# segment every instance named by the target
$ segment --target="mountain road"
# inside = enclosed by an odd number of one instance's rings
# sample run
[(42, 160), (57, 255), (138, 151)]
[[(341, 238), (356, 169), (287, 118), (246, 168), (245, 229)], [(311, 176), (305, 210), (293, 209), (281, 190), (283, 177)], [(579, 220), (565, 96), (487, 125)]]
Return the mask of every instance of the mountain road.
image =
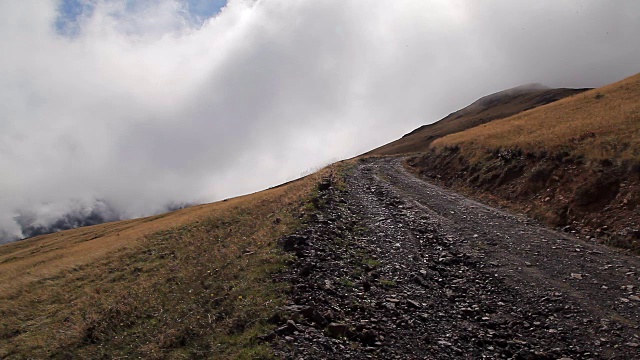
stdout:
[(346, 174), (346, 190), (331, 188), (320, 193), (320, 211), (297, 236), (299, 242), (293, 245), (298, 258), (287, 279), (294, 284), (291, 301), (287, 308), (289, 322), (276, 331), (275, 347), (284, 358), (313, 358), (480, 359), (640, 359), (640, 259), (636, 256), (548, 228), (531, 219), (483, 204), (415, 177), (404, 169), (401, 158), (360, 159)]

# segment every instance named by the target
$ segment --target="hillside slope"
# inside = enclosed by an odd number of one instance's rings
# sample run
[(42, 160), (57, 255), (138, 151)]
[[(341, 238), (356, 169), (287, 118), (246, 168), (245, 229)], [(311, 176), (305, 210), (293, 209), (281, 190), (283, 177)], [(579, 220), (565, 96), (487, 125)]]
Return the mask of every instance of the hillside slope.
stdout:
[(586, 236), (606, 237), (611, 244), (640, 250), (640, 74), (613, 84), (508, 117), (435, 140), (428, 153), (409, 159), (408, 163), (414, 171), (469, 194), (522, 211), (551, 225), (566, 227), (567, 231), (581, 232)]
[(0, 246), (0, 359), (48, 358), (216, 358), (260, 358), (269, 356), (270, 348), (255, 338), (272, 327), (266, 320), (284, 300), (283, 285), (271, 282), (272, 274), (283, 268), (288, 257), (278, 249), (277, 239), (298, 229), (321, 173), (255, 194), (147, 218), (110, 223), (60, 232)]
[(422, 152), (427, 150), (432, 141), (441, 137), (481, 125), (497, 119), (503, 118), (583, 92), (589, 89), (550, 89), (538, 84), (529, 84), (498, 92), (481, 98), (470, 105), (449, 115), (437, 122), (429, 125), (425, 125), (407, 134), (400, 139), (375, 149), (364, 155), (393, 155)]

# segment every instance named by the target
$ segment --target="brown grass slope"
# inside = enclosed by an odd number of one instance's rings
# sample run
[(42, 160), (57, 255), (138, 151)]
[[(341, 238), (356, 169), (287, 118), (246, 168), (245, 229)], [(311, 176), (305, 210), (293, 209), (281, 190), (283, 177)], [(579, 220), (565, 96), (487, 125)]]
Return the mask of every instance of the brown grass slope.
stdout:
[(425, 125), (407, 134), (400, 139), (373, 150), (364, 155), (393, 155), (423, 152), (427, 150), (432, 142), (438, 138), (484, 124), (494, 120), (503, 118), (580, 93), (589, 89), (550, 89), (538, 84), (528, 84), (489, 95), (482, 98), (462, 109), (451, 114), (437, 122), (429, 125)]
[(532, 152), (539, 151), (568, 152), (574, 155), (581, 155), (591, 160), (610, 159), (637, 159), (640, 155), (640, 73), (622, 81), (569, 98), (547, 106), (523, 113), (460, 133), (447, 136), (434, 142), (435, 147), (459, 145), (468, 153), (503, 147), (518, 148)]
[(613, 245), (640, 250), (640, 73), (616, 83), (508, 117), (435, 140), (427, 153), (410, 159), (408, 163), (415, 171), (462, 191), (524, 212), (543, 221), (590, 237), (596, 235)]
[(270, 326), (266, 320), (283, 301), (283, 285), (271, 282), (272, 273), (284, 267), (288, 257), (277, 249), (277, 239), (301, 226), (301, 216), (313, 195), (320, 173), (255, 194), (190, 208), (154, 217), (104, 224), (47, 235), (0, 246), (0, 359), (47, 358), (63, 359), (72, 358), (216, 358), (269, 358), (271, 349), (256, 341), (256, 335), (264, 333)]

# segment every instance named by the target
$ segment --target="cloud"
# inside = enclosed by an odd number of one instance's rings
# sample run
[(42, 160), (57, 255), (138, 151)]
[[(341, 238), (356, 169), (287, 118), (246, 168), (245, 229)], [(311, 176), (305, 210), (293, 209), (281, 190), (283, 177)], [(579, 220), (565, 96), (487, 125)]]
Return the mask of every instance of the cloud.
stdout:
[(640, 5), (634, 0), (612, 2), (586, 1), (489, 2), (404, 0), (389, 2), (344, 1), (232, 0), (214, 16), (216, 9), (200, 8), (202, 1), (78, 0), (72, 17), (60, 2), (43, 0), (36, 2), (2, 2), (0, 10), (6, 20), (0, 23), (0, 199), (0, 238), (21, 237), (25, 221), (44, 227), (69, 214), (89, 214), (108, 203), (108, 218), (129, 218), (163, 211), (168, 204), (211, 201), (257, 190), (294, 178), (304, 170), (333, 159), (353, 156), (392, 140), (422, 124), (432, 122), (485, 94), (525, 83), (539, 82), (552, 86), (601, 86), (637, 72), (640, 49), (636, 38), (640, 31)]

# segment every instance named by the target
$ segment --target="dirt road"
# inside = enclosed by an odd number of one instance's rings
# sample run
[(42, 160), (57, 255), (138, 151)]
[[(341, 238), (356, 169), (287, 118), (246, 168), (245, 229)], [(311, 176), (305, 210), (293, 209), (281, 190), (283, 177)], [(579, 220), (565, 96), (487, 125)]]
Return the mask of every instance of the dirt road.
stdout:
[(640, 359), (640, 259), (600, 245), (585, 242), (551, 230), (532, 221), (476, 202), (418, 179), (404, 170), (399, 159), (363, 160), (347, 175), (347, 190), (332, 188), (320, 192), (318, 212), (301, 232), (284, 240), (285, 249), (295, 252), (297, 259), (285, 280), (294, 284), (290, 304), (276, 320), (282, 325), (270, 337), (282, 358), (300, 358), (495, 359)]

